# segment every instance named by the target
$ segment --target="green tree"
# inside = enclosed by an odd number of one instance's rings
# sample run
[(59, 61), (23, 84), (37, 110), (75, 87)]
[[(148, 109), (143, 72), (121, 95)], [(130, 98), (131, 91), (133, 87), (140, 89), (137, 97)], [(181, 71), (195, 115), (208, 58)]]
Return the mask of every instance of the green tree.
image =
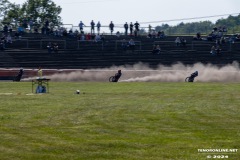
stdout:
[(9, 6), (10, 4), (8, 0), (0, 0), (0, 20), (4, 19), (4, 18), (6, 15), (9, 9)]
[(6, 24), (15, 23), (15, 27), (16, 26), (18, 21), (19, 21), (20, 18), (21, 20), (21, 14), (22, 16), (23, 12), (20, 5), (13, 3), (14, 4), (9, 4), (9, 10), (8, 10), (6, 15), (3, 20), (4, 23)]
[(59, 16), (62, 10), (62, 8), (61, 7), (56, 5), (52, 0), (27, 0), (22, 6), (16, 5), (12, 5), (10, 10), (9, 11), (7, 17), (4, 19), (7, 21), (12, 21), (16, 20), (20, 22), (22, 22), (25, 20), (29, 20), (29, 19), (33, 20), (34, 24), (40, 26), (38, 25), (42, 25), (46, 20), (47, 19), (51, 22), (56, 26), (60, 25), (61, 23), (61, 17)]

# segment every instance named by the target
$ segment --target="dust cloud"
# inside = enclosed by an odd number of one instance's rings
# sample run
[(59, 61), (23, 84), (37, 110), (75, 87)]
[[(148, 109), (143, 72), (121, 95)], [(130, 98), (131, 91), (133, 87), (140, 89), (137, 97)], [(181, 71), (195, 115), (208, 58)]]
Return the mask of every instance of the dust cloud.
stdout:
[(181, 63), (178, 63), (171, 66), (165, 66), (160, 64), (157, 68), (154, 69), (143, 63), (138, 63), (134, 65), (114, 66), (109, 68), (101, 69), (96, 69), (76, 71), (68, 73), (62, 73), (54, 74), (47, 77), (54, 81), (85, 81), (108, 82), (109, 77), (114, 75), (120, 68), (122, 71), (122, 75), (119, 82), (184, 82), (185, 78), (193, 73), (193, 72), (198, 71), (199, 75), (195, 78), (195, 82), (240, 82), (240, 70), (239, 65), (236, 61), (231, 64), (220, 67), (215, 66), (211, 64), (207, 64), (197, 63), (193, 65), (185, 65)]

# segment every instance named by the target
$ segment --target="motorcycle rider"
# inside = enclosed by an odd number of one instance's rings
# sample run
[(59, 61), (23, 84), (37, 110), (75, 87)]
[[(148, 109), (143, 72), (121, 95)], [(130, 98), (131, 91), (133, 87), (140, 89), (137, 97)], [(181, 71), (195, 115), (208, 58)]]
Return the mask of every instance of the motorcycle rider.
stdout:
[(118, 81), (121, 76), (122, 75), (121, 70), (117, 70), (119, 71), (115, 74), (115, 77), (114, 82), (118, 82)]

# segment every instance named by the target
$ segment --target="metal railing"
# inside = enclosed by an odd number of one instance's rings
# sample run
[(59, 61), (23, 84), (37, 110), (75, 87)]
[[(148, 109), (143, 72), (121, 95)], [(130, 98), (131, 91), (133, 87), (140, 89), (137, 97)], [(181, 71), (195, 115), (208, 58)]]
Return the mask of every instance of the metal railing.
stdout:
[[(37, 40), (21, 39), (17, 39), (19, 40), (14, 40), (12, 41), (16, 43), (21, 42), (25, 42), (26, 44), (25, 43), (26, 48), (37, 48), (36, 47), (39, 48), (37, 47), (38, 45), (40, 49), (46, 48), (49, 42), (55, 43), (57, 42), (61, 42), (62, 45), (60, 45), (64, 47), (62, 48), (65, 49), (67, 48), (67, 45), (66, 40), (57, 40), (53, 39), (43, 40)], [(32, 44), (33, 47), (30, 45), (32, 42), (36, 44), (34, 45)], [(39, 44), (37, 43), (38, 41), (39, 43)]]
[[(128, 43), (128, 41), (120, 40), (116, 40), (115, 43), (115, 50), (118, 50), (118, 44), (121, 44), (122, 46), (122, 43)], [(135, 45), (135, 46), (139, 46), (139, 50), (142, 50), (142, 42), (140, 41), (134, 41)]]

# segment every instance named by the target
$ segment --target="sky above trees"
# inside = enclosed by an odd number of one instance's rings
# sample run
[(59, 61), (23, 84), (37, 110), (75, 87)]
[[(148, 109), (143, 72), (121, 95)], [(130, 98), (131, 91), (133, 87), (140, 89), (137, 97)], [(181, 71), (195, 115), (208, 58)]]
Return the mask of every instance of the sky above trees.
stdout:
[[(175, 25), (181, 22), (189, 22), (209, 20), (214, 22), (218, 19), (228, 17), (228, 14), (239, 13), (240, 0), (183, 0), (179, 1), (173, 0), (150, 0), (146, 1), (140, 0), (53, 0), (56, 4), (61, 6), (62, 10), (61, 16), (64, 24), (71, 24), (76, 27), (81, 19), (85, 24), (85, 25), (89, 25), (91, 20), (94, 20), (95, 22), (100, 21), (104, 25), (108, 25), (112, 21), (117, 25), (121, 26), (126, 22), (134, 22), (138, 21), (143, 28), (143, 26), (147, 27), (150, 23), (153, 26), (162, 25), (162, 23), (167, 23), (171, 25)], [(17, 4), (23, 4), (27, 0), (8, 0)], [(218, 15), (227, 15), (225, 16), (216, 16)], [(187, 18), (196, 18), (197, 19), (190, 19)], [(176, 21), (167, 21), (169, 20), (176, 20)], [(205, 18), (198, 18), (199, 17), (207, 17)], [(182, 19), (178, 21), (175, 19)], [(184, 19), (188, 19), (188, 20), (182, 20)]]

